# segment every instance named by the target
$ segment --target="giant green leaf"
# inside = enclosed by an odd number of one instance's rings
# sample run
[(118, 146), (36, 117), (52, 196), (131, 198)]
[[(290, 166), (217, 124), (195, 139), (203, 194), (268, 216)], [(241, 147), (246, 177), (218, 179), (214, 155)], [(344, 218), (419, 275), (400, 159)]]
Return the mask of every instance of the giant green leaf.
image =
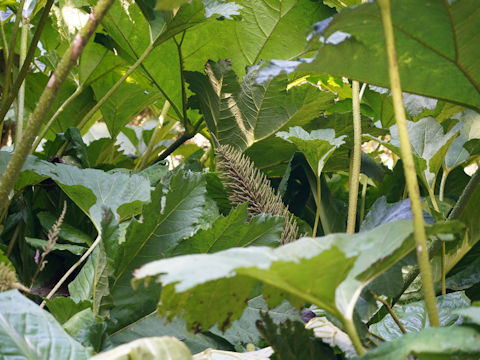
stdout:
[[(435, 184), (436, 177), (443, 163), (445, 155), (450, 146), (458, 134), (461, 124), (456, 125), (445, 134), (443, 128), (434, 118), (426, 117), (417, 122), (407, 121), (407, 126), (413, 153), (415, 165), (417, 172), (421, 177), (425, 185), (429, 188)], [(369, 139), (374, 139), (388, 148), (397, 155), (401, 157), (400, 142), (397, 124), (390, 128), (392, 138), (390, 142), (379, 140), (369, 135), (364, 136)]]
[[(403, 305), (395, 305), (392, 309), (408, 333), (417, 332), (430, 325), (429, 323), (424, 301), (410, 303)], [(453, 313), (456, 310), (470, 306), (470, 301), (463, 292), (457, 292), (437, 297), (437, 308), (439, 315), (441, 326), (450, 326), (462, 323), (458, 315)], [(389, 313), (381, 321), (370, 326), (369, 331), (387, 341), (402, 337), (402, 333)]]
[(317, 177), (322, 173), (325, 164), (334, 151), (343, 144), (345, 136), (335, 138), (335, 131), (332, 129), (325, 129), (313, 130), (310, 134), (301, 127), (293, 127), (287, 132), (281, 132), (277, 133), (277, 136), (295, 144), (299, 151), (301, 151), (305, 156), (310, 166)]
[(348, 321), (352, 320), (354, 306), (362, 288), (370, 281), (413, 249), (412, 226), (411, 221), (400, 221), (383, 225), (371, 231), (353, 235), (341, 234), (334, 234), (320, 238), (304, 238), (276, 249), (257, 247), (231, 249), (212, 254), (183, 256), (152, 262), (135, 271), (134, 275), (137, 282), (143, 279), (153, 277), (163, 284), (162, 296), (159, 305), (160, 312), (172, 316), (182, 311), (188, 326), (199, 329), (208, 328), (217, 322), (223, 330), (234, 320), (238, 318), (245, 306), (245, 300), (259, 280), (269, 287), (267, 301), (274, 305), (283, 298), (277, 296), (268, 300), (274, 289), (315, 304), (342, 319)]
[(477, 328), (466, 326), (452, 326), (454, 327), (428, 328), (416, 333), (407, 334), (393, 341), (386, 342), (357, 359), (362, 360), (384, 359), (395, 360), (405, 360), (411, 355), (420, 360), (445, 359), (456, 359), (454, 358), (467, 359), (478, 358), (480, 355), (480, 343), (478, 340), (480, 333)]
[[(435, 0), (428, 0), (420, 2), (413, 0), (394, 0), (391, 9), (398, 63), (403, 90), (409, 92), (459, 103), (480, 110), (480, 66), (477, 60), (480, 55), (480, 45), (475, 39), (480, 35), (480, 17), (477, 0), (461, 0), (450, 2)], [(319, 50), (313, 62), (300, 65), (296, 70), (311, 73), (325, 73), (349, 78), (389, 88), (388, 70), (380, 12), (376, 3), (369, 3), (350, 9), (346, 9), (336, 16), (324, 32), (326, 43)], [(338, 35), (340, 31), (346, 35), (343, 41), (335, 45), (329, 43), (329, 39), (334, 42), (332, 35)]]
[(220, 61), (216, 63), (209, 61), (205, 68), (205, 75), (195, 72), (186, 73), (191, 90), (197, 95), (191, 99), (191, 104), (201, 110), (210, 132), (223, 144), (229, 144), (240, 150), (244, 150), (255, 142), (268, 137), (284, 126), (288, 122), (305, 122), (317, 116), (319, 112), (331, 105), (334, 95), (330, 93), (321, 92), (311, 86), (295, 87), (287, 91), (288, 80), (285, 76), (276, 78), (261, 85), (256, 84), (257, 68), (252, 68), (243, 78), (241, 84), (232, 69), (229, 61)]
[(90, 352), (79, 343), (71, 338), (54, 318), (51, 314), (42, 309), (36, 304), (15, 290), (0, 293), (0, 352), (2, 357), (6, 359), (30, 359), (34, 360), (41, 359), (63, 359), (66, 355), (71, 359), (78, 360), (90, 358)]
[(117, 319), (116, 329), (128, 325), (154, 310), (159, 294), (159, 288), (154, 286), (140, 291), (134, 292), (130, 284), (133, 270), (148, 262), (172, 255), (172, 251), (184, 237), (189, 236), (195, 231), (202, 215), (206, 199), (206, 183), (204, 175), (178, 172), (171, 180), (168, 188), (160, 183), (152, 194), (152, 201), (143, 207), (141, 220), (134, 219), (127, 228), (125, 238), (114, 257), (114, 273), (110, 288), (115, 306), (111, 313)]
[(226, 217), (219, 217), (212, 225), (209, 229), (199, 231), (192, 237), (184, 240), (175, 248), (174, 253), (177, 255), (182, 255), (194, 253), (211, 253), (227, 249), (233, 247), (242, 247), (252, 245), (277, 246), (280, 242), (280, 236), (284, 227), (284, 219), (280, 217), (266, 214), (257, 215), (248, 221), (247, 204), (242, 204), (236, 208)]
[(52, 164), (50, 172), (44, 175), (49, 175), (62, 189), (92, 220), (95, 225), (99, 228), (104, 212), (105, 208), (111, 209), (118, 218), (126, 218), (139, 213), (142, 203), (150, 200), (150, 185), (148, 180), (138, 175), (128, 175), (121, 173), (107, 173), (103, 171), (94, 169), (80, 169), (74, 166), (63, 164)]

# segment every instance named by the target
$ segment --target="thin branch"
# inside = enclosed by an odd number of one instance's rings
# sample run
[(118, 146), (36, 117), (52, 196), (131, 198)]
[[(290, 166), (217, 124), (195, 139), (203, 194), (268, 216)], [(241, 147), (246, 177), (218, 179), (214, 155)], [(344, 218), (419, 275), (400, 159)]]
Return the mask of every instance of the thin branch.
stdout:
[(182, 52), (181, 48), (184, 38), (186, 31), (184, 31), (181, 39), (178, 43), (175, 37), (173, 38), (177, 47), (177, 50), (179, 59), (181, 84), (182, 100), (183, 121), (182, 122), (185, 128), (187, 129), (188, 120), (187, 113), (187, 99), (185, 83), (184, 69), (184, 65)]
[(41, 308), (44, 308), (46, 304), (46, 300), (48, 300), (52, 298), (61, 286), (76, 269), (82, 264), (93, 251), (97, 246), (100, 242), (102, 238), (100, 231), (98, 235), (94, 242), (78, 261), (68, 269), (68, 270), (53, 288), (40, 305)]
[(387, 302), (381, 298), (374, 294), (373, 295), (375, 299), (383, 304), (399, 328), (402, 333), (404, 334), (408, 333), (407, 332), (405, 328), (393, 310)]
[[(25, 103), (24, 105), (25, 97), (25, 81), (23, 81), (20, 87), (18, 95), (18, 107), (16, 127), (15, 140), (15, 144), (21, 141), (23, 129), (24, 116), (25, 110)], [(25, 63), (27, 48), (28, 32), (30, 24), (29, 23), (29, 18), (25, 17), (23, 20), (21, 35), (20, 48), (20, 59), (19, 66), (21, 67)]]

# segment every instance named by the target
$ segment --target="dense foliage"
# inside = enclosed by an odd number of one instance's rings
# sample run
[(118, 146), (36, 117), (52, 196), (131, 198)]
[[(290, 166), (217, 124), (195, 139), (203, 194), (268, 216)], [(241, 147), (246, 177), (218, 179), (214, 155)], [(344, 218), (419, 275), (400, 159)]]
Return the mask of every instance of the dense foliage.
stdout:
[[(480, 170), (480, 0), (391, 0), (363, 3), (359, 0), (97, 0), (0, 0), (1, 29), (0, 180), (0, 353), (1, 359), (192, 359), (254, 359), (244, 352), (257, 349), (256, 359), (340, 359), (354, 357), (372, 359), (480, 358), (480, 228), (478, 219)], [(393, 28), (395, 44), (389, 43), (388, 30)]]

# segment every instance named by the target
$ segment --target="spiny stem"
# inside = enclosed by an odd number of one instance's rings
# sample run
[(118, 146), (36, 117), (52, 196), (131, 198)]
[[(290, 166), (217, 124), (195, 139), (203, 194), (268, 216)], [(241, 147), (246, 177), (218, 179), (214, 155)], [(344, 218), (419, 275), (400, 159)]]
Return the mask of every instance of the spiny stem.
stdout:
[(76, 63), (87, 42), (93, 34), (95, 30), (114, 1), (115, 0), (99, 0), (96, 6), (92, 11), (86, 24), (77, 34), (71, 46), (66, 52), (59, 63), (56, 70), (49, 80), (46, 87), (41, 96), (34, 111), (31, 115), (26, 127), (21, 141), (15, 150), (0, 181), (0, 219), (6, 211), (9, 201), (9, 197), (19, 176), (21, 169), (25, 162), (27, 157), (31, 150), (32, 145), (60, 90), (71, 70)]
[(163, 125), (165, 119), (170, 108), (170, 104), (167, 100), (165, 102), (160, 115), (156, 126), (152, 135), (149, 143), (147, 148), (141, 158), (141, 162), (137, 163), (136, 170), (143, 170), (147, 165), (154, 147), (159, 141), (158, 137), (161, 129)]
[(352, 97), (353, 119), (354, 141), (352, 160), (352, 163), (350, 168), (349, 185), (349, 200), (347, 226), (347, 233), (353, 234), (355, 231), (357, 207), (359, 183), (361, 160), (361, 121), (359, 91), (359, 81), (352, 81)]
[(414, 235), (416, 243), (416, 249), (423, 287), (424, 295), (427, 311), (431, 325), (434, 327), (440, 326), (431, 271), (428, 254), (427, 239), (425, 230), (416, 171), (415, 169), (407, 127), (398, 67), (394, 39), (393, 27), (389, 0), (377, 0), (380, 9), (385, 39), (388, 60), (389, 74), (396, 122), (398, 127), (404, 171), (410, 199), (414, 225)]

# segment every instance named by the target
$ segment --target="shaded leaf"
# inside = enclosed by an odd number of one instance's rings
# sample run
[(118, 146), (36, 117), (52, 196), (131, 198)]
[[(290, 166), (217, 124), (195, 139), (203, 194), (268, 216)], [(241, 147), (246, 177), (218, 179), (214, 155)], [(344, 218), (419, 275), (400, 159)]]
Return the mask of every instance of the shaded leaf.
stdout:
[(402, 360), (406, 359), (409, 355), (413, 355), (420, 359), (448, 359), (453, 357), (462, 358), (477, 358), (480, 353), (480, 345), (478, 338), (480, 334), (476, 328), (465, 326), (452, 326), (454, 327), (432, 328), (427, 328), (417, 333), (407, 334), (395, 340), (384, 343), (377, 348), (370, 351), (364, 355), (357, 358), (362, 360), (381, 359)]
[(43, 310), (36, 304), (22, 295), (15, 290), (0, 293), (0, 345), (2, 356), (6, 357), (34, 359), (59, 359), (63, 358), (65, 354), (69, 354), (69, 358), (77, 360), (89, 358), (90, 352), (67, 334), (51, 314)]
[[(434, 0), (424, 1), (420, 4), (414, 0), (392, 1), (392, 14), (398, 63), (403, 90), (425, 96), (447, 100), (480, 109), (480, 68), (476, 59), (480, 51), (479, 42), (471, 41), (480, 34), (480, 14), (476, 11), (478, 7), (475, 0), (461, 0), (453, 2), (442, 2)], [(326, 43), (318, 52), (313, 62), (299, 66), (298, 71), (312, 73), (326, 73), (338, 76), (345, 76), (349, 78), (385, 87), (389, 86), (388, 72), (381, 18), (378, 7), (375, 2), (346, 9), (334, 18), (324, 32)], [(340, 32), (346, 34), (341, 42), (335, 45), (328, 44), (329, 38)]]
[[(75, 255), (82, 255), (87, 249), (87, 247), (80, 246), (71, 244), (65, 244), (57, 243), (52, 247), (52, 251), (67, 251)], [(47, 240), (29, 237), (25, 237), (25, 241), (34, 248), (37, 249), (42, 250), (47, 248)]]
[(279, 360), (308, 359), (336, 359), (333, 350), (322, 342), (313, 338), (313, 331), (307, 330), (302, 321), (292, 321), (288, 319), (283, 323), (278, 325), (274, 324), (268, 313), (260, 315), (262, 320), (257, 321), (257, 327), (268, 344), (271, 345), (275, 353), (271, 358)]
[(221, 217), (216, 220), (209, 229), (199, 231), (193, 237), (183, 240), (174, 250), (174, 255), (181, 255), (195, 253), (211, 253), (227, 249), (233, 247), (241, 247), (253, 245), (275, 246), (279, 245), (280, 237), (284, 227), (284, 219), (277, 216), (273, 216), (265, 214), (256, 215), (248, 222), (247, 204), (243, 204), (232, 210), (227, 217)]
[(63, 324), (74, 315), (79, 312), (87, 308), (91, 307), (91, 301), (85, 301), (75, 302), (72, 298), (68, 297), (57, 297), (52, 300), (47, 299), (46, 304), (50, 312), (56, 319), (60, 324)]
[(130, 283), (133, 270), (148, 262), (171, 256), (173, 250), (183, 238), (192, 235), (204, 211), (203, 208), (206, 200), (206, 186), (205, 175), (179, 172), (171, 178), (169, 188), (162, 184), (158, 185), (152, 194), (152, 201), (144, 206), (141, 220), (133, 219), (126, 231), (125, 239), (112, 258), (114, 269), (111, 290), (115, 306), (111, 312), (117, 322), (114, 326), (118, 329), (133, 323), (143, 316), (153, 312), (159, 296), (159, 286), (151, 286), (147, 289), (133, 290)]
[[(241, 249), (231, 249), (208, 255), (194, 255), (182, 256), (150, 263), (135, 271), (134, 276), (137, 280), (153, 277), (158, 278), (164, 286), (159, 309), (171, 317), (182, 310), (188, 327), (208, 328), (216, 322), (225, 328), (233, 320), (238, 318), (245, 306), (244, 302), (259, 279), (274, 288), (315, 304), (337, 316), (351, 319), (354, 305), (362, 288), (372, 279), (413, 249), (413, 241), (410, 236), (412, 229), (411, 222), (400, 221), (383, 225), (371, 231), (352, 235), (334, 234), (318, 239), (305, 238), (273, 250), (268, 248), (256, 247)], [(203, 272), (194, 271), (201, 267)]]
[(309, 133), (300, 127), (293, 127), (287, 132), (278, 132), (277, 136), (294, 144), (305, 156), (310, 166), (317, 177), (321, 174), (327, 160), (340, 145), (345, 144), (343, 140), (346, 136), (335, 137), (335, 131), (331, 129), (326, 129), (314, 130)]
[[(251, 68), (240, 84), (228, 60), (215, 63), (209, 60), (205, 68), (206, 75), (194, 72), (187, 72), (186, 77), (192, 91), (196, 94), (191, 100), (191, 105), (201, 110), (209, 130), (218, 140), (223, 145), (231, 145), (241, 151), (249, 147), (255, 142), (270, 136), (290, 121), (307, 121), (317, 116), (320, 111), (330, 106), (334, 96), (332, 93), (320, 92), (311, 86), (296, 87), (286, 91), (288, 82), (287, 77), (279, 77), (262, 85), (256, 84), (257, 67)], [(312, 94), (317, 95), (313, 99)], [(313, 105), (310, 100), (314, 100)]]
[(475, 302), (472, 307), (467, 307), (455, 310), (454, 313), (468, 319), (470, 321), (478, 325), (480, 325), (480, 307)]
[[(408, 333), (417, 332), (429, 326), (429, 322), (424, 301), (420, 301), (402, 305), (394, 305), (393, 310)], [(462, 324), (462, 320), (459, 316), (455, 314), (457, 309), (468, 307), (470, 305), (470, 301), (463, 292), (457, 292), (437, 297), (437, 307), (439, 314), (440, 322), (441, 326), (449, 326)], [(370, 326), (369, 331), (387, 341), (393, 340), (404, 336), (389, 313), (381, 321)]]

